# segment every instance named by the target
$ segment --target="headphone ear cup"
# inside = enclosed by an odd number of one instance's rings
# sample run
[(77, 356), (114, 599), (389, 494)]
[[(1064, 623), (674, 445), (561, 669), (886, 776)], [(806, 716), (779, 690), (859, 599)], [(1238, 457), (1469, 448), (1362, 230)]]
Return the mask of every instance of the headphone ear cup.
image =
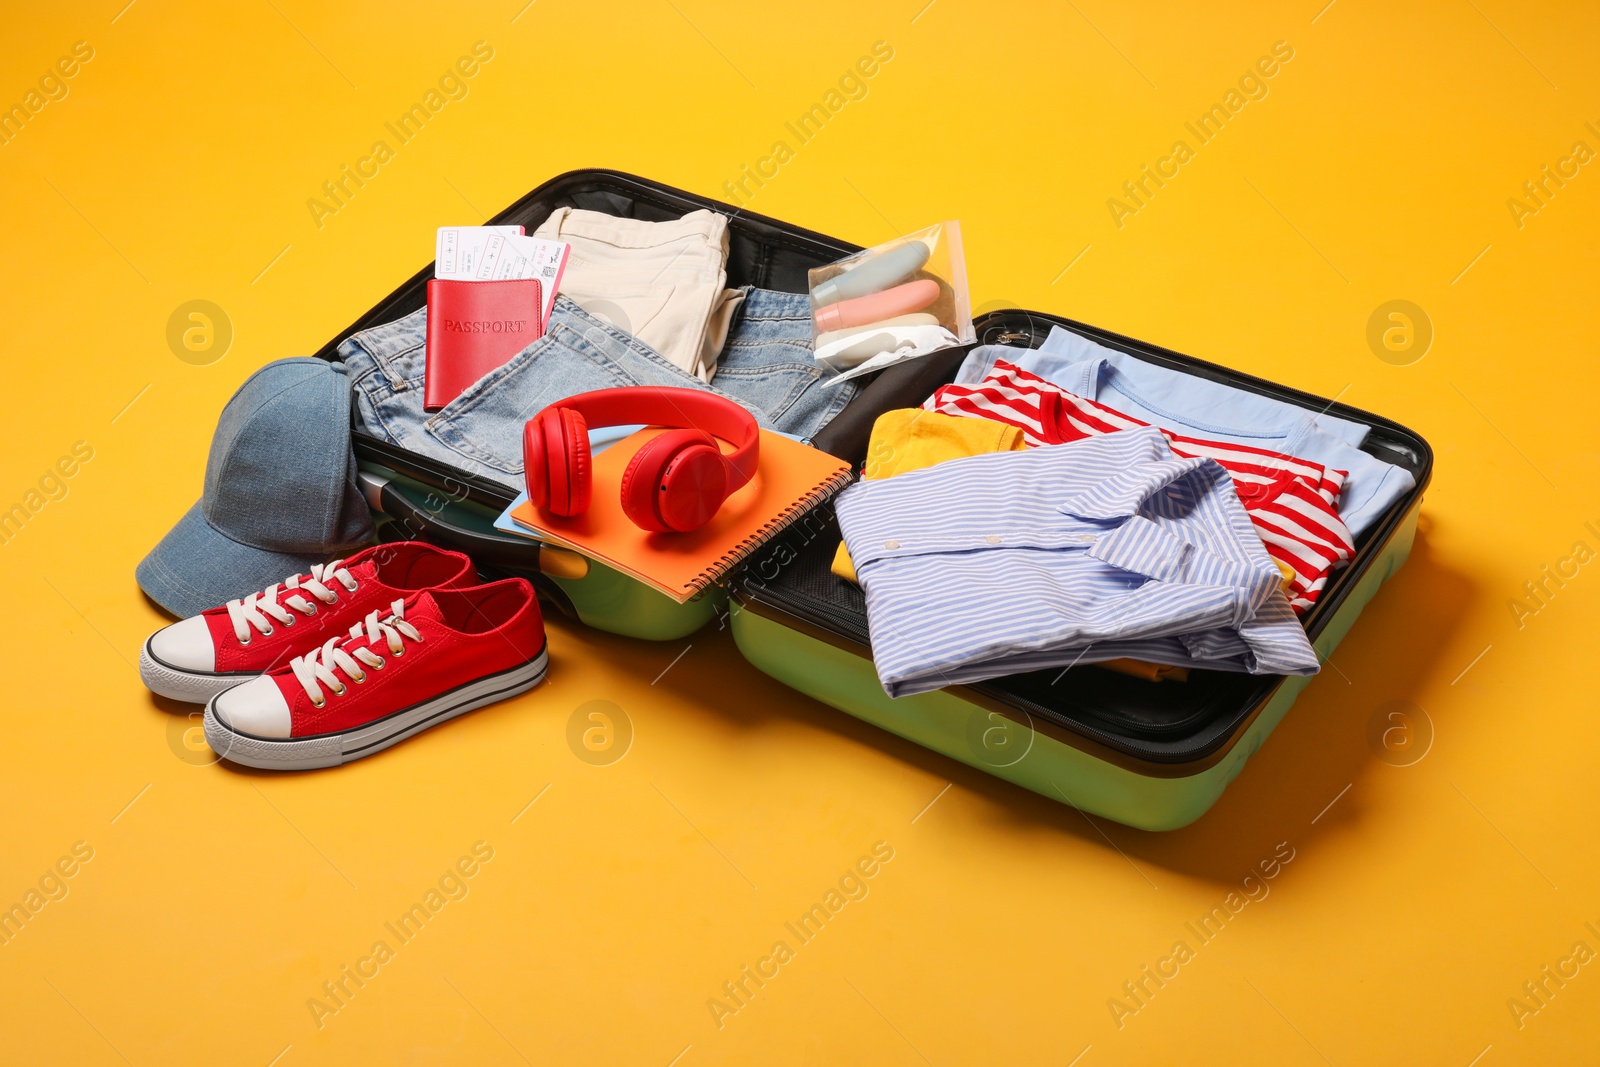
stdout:
[(665, 431), (645, 444), (633, 457), (623, 475), (621, 490), (624, 513), (640, 528), (654, 532), (685, 532), (706, 524), (727, 497), (726, 463), (712, 436), (699, 430), (678, 429)]
[(546, 425), (552, 414), (549, 410), (543, 410), (525, 424), (523, 438), (524, 478), (529, 500), (536, 508), (547, 508), (550, 502), (550, 452), (547, 435)]
[(674, 456), (686, 446), (710, 444), (714, 447), (714, 439), (702, 432), (684, 429), (670, 429), (659, 434), (644, 444), (635, 454), (625, 469), (621, 480), (620, 491), (622, 507), (629, 519), (642, 529), (655, 532), (668, 532), (671, 528), (665, 524), (657, 508), (657, 499), (667, 467)]
[(586, 421), (582, 415), (569, 409), (555, 407), (543, 411), (530, 426), (525, 439), (525, 461), (530, 499), (536, 505), (562, 516), (580, 515), (589, 503), (591, 461)]
[(581, 514), (588, 509), (591, 499), (592, 457), (586, 419), (580, 412), (563, 408), (560, 412), (566, 439), (565, 456), (568, 491), (568, 509), (563, 514), (571, 516)]

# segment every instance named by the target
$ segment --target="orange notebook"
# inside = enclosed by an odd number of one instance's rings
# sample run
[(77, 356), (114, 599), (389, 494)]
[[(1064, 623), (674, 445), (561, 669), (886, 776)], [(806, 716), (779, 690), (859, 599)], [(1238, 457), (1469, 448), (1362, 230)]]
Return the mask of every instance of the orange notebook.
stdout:
[(652, 533), (635, 526), (622, 511), (619, 490), (622, 473), (639, 448), (662, 430), (646, 428), (609, 447), (593, 458), (591, 503), (584, 515), (559, 517), (526, 501), (511, 512), (511, 519), (538, 537), (594, 558), (657, 589), (680, 603), (687, 602), (731, 571), (767, 540), (852, 481), (850, 465), (824, 452), (762, 429), (758, 472), (752, 481), (733, 494), (706, 526), (690, 532)]

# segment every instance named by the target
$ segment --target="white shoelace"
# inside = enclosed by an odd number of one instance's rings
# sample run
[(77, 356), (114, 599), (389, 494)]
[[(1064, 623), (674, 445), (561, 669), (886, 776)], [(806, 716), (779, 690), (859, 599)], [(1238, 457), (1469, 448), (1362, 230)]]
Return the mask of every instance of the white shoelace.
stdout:
[[(300, 593), (308, 593), (324, 604), (335, 604), (338, 599), (337, 593), (324, 583), (336, 581), (348, 592), (354, 592), (359, 585), (344, 566), (344, 560), (337, 559), (325, 564), (312, 565), (310, 577), (296, 575), (261, 592), (239, 599), (228, 601), (226, 605), (236, 638), (241, 645), (248, 645), (252, 637), (251, 628), (263, 635), (272, 635), (273, 628), (268, 616), (285, 625), (292, 625), (295, 620), (289, 608), (308, 616), (316, 614), (318, 608)], [(278, 598), (280, 591), (290, 594), (280, 605)]]
[[(356, 685), (365, 682), (367, 675), (362, 666), (377, 670), (383, 670), (386, 660), (371, 649), (382, 638), (392, 656), (399, 657), (404, 654), (403, 638), (420, 643), (424, 639), (413, 625), (403, 619), (404, 601), (397, 598), (389, 607), (389, 615), (381, 620), (379, 608), (370, 612), (363, 622), (355, 624), (346, 636), (336, 637), (304, 656), (294, 658), (291, 662), (292, 671), (314, 705), (320, 708), (327, 702), (321, 687), (325, 684), (335, 696), (343, 695), (348, 688), (336, 673), (342, 670)], [(360, 639), (364, 634), (369, 647), (339, 647), (346, 642)]]

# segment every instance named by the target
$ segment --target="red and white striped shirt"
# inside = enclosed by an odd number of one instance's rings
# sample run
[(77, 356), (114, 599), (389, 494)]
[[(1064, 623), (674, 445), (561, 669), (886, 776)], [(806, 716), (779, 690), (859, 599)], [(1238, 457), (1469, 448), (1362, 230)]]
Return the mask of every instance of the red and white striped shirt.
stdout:
[[(1316, 602), (1332, 571), (1346, 564), (1356, 554), (1352, 536), (1335, 508), (1347, 474), (1314, 462), (1250, 446), (1191, 438), (1159, 427), (1177, 456), (1213, 458), (1230, 473), (1242, 502), (1270, 556), (1292, 572), (1287, 592), (1296, 613), (1303, 613)], [(1019, 427), (1030, 445), (1052, 445), (1149, 425), (1089, 399), (1083, 398), (1003, 360), (997, 360), (989, 373), (977, 385), (944, 385), (922, 406), (944, 414), (986, 418)]]

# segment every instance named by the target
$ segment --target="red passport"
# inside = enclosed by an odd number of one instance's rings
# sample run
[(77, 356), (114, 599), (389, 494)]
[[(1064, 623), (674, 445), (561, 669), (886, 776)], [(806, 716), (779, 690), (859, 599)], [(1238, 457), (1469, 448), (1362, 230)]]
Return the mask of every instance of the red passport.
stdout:
[(429, 280), (427, 290), (428, 311), (425, 356), (424, 410), (433, 411), (443, 407), (480, 379), (507, 362), (520, 351), (544, 335), (546, 325), (542, 318), (543, 301), (540, 280), (532, 278), (489, 281)]

